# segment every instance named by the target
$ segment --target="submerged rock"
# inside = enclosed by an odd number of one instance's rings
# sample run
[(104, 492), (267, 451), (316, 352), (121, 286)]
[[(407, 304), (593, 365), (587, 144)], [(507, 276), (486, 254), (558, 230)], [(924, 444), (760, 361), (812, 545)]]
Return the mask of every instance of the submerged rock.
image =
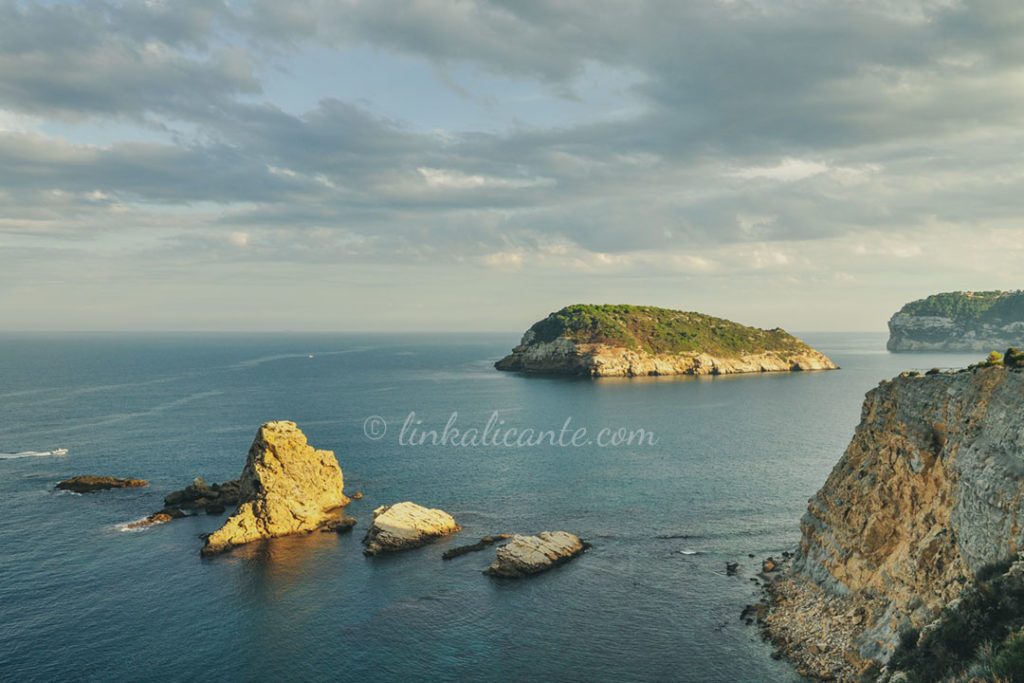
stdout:
[(491, 575), (505, 577), (522, 577), (542, 572), (567, 561), (582, 553), (588, 546), (576, 535), (562, 531), (543, 532), (537, 536), (529, 536), (515, 535), (510, 542), (497, 550), (495, 562), (484, 572)]
[(239, 507), (222, 527), (210, 535), (201, 551), (203, 555), (213, 555), (255, 540), (326, 529), (335, 530), (343, 524), (342, 507), (350, 502), (343, 492), (343, 475), (333, 452), (314, 449), (293, 421), (276, 421), (263, 424), (259, 429), (251, 447), (239, 483)]
[(170, 507), (149, 515), (144, 519), (140, 521), (128, 524), (127, 528), (131, 529), (144, 527), (164, 523), (169, 521), (188, 516), (178, 508)]
[(363, 554), (373, 555), (421, 546), (440, 538), (460, 531), (461, 527), (448, 513), (438, 509), (429, 509), (410, 502), (403, 502), (390, 506), (382, 506), (374, 510), (374, 519), (363, 541), (367, 546)]
[(124, 478), (117, 478), (105, 476), (81, 475), (59, 482), (54, 488), (62, 490), (68, 490), (79, 493), (84, 493), (115, 488), (131, 488), (148, 486), (148, 482), (142, 479)]
[(499, 541), (511, 538), (511, 534), (500, 534), (498, 535), (491, 535), (482, 537), (478, 542), (471, 544), (461, 546), (445, 551), (442, 555), (442, 560), (449, 560), (471, 552), (477, 552)]

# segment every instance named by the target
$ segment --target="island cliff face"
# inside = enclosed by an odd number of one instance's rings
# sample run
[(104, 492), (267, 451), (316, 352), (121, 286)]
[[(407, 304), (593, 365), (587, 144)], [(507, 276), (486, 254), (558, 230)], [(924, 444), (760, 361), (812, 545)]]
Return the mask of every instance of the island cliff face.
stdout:
[[(887, 662), (902, 629), (923, 627), (932, 621), (942, 607), (955, 600), (981, 567), (1024, 549), (1024, 373), (997, 365), (955, 373), (920, 376), (909, 372), (868, 392), (853, 440), (820, 491), (811, 500), (801, 523), (802, 540), (790, 575), (770, 589), (776, 596), (765, 626), (771, 638), (805, 674), (849, 680), (871, 660)], [(827, 642), (833, 651), (825, 656)]]
[(983, 292), (953, 292), (934, 295), (907, 304), (891, 317), (888, 324), (890, 335), (887, 345), (888, 350), (898, 352), (937, 351), (965, 351), (976, 352), (1001, 351), (1011, 346), (1020, 346), (1024, 340), (1024, 292), (987, 291)]
[(747, 327), (712, 316), (651, 307), (574, 305), (567, 307), (534, 324), (510, 354), (494, 365), (499, 370), (544, 374), (565, 374), (591, 376), (705, 375), (838, 369), (836, 365), (823, 354), (780, 329), (768, 330)]
[(350, 502), (343, 492), (343, 475), (333, 452), (314, 449), (293, 421), (267, 422), (260, 427), (248, 453), (246, 463), (239, 480), (239, 507), (222, 527), (209, 536), (202, 550), (202, 555), (212, 555), (255, 540), (318, 530), (346, 530), (355, 522), (341, 516), (341, 508)]

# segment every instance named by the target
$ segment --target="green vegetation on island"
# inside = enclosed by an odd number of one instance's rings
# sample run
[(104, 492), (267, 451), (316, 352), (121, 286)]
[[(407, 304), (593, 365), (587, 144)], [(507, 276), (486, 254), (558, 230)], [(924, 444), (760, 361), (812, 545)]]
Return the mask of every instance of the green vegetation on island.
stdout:
[(649, 306), (576, 304), (567, 306), (531, 326), (534, 342), (548, 342), (564, 337), (583, 344), (604, 344), (640, 350), (653, 354), (668, 354), (700, 352), (723, 357), (736, 357), (745, 353), (757, 353), (765, 351), (800, 352), (808, 348), (803, 342), (779, 328), (767, 330), (741, 325), (731, 321), (696, 312), (686, 312)]
[(901, 308), (899, 313), (916, 316), (931, 316), (944, 317), (963, 322), (993, 322), (1024, 319), (1024, 291), (1005, 291), (994, 290), (981, 292), (961, 291), (941, 293), (908, 303)]

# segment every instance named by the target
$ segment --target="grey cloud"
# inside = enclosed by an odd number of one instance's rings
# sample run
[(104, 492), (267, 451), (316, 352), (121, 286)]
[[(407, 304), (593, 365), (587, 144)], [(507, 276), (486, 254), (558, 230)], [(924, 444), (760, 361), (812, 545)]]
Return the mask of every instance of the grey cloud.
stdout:
[[(1021, 12), (1014, 3), (986, 0), (968, 6), (943, 2), (678, 2), (396, 2), (266, 2), (234, 7), (207, 3), (40, 5), (0, 3), (0, 107), (51, 117), (180, 121), (200, 132), (163, 144), (122, 143), (94, 149), (28, 136), (0, 135), (0, 201), (25, 222), (0, 229), (29, 231), (37, 215), (106, 215), (84, 195), (97, 190), (123, 202), (187, 205), (210, 201), (226, 207), (215, 217), (195, 218), (201, 229), (252, 230), (245, 250), (224, 251), (224, 258), (247, 259), (290, 253), (295, 260), (360, 258), (457, 260), (501, 250), (540, 250), (553, 241), (611, 254), (643, 249), (697, 249), (725, 242), (824, 238), (866, 227), (901, 230), (937, 219), (964, 222), (1004, 219), (1019, 213), (1020, 182), (1006, 166), (1006, 150), (1022, 142), (1018, 125), (1024, 94), (998, 84), (1021, 68)], [(301, 116), (246, 96), (260, 92), (260, 50), (287, 51), (314, 41), (335, 47), (368, 44), (441, 64), (468, 62), (568, 91), (590, 62), (637, 72), (645, 79), (632, 90), (648, 109), (632, 120), (491, 134), (452, 130), (449, 139), (425, 133), (348, 102), (327, 99)], [(876, 166), (854, 185), (831, 173), (791, 181), (730, 176), (731, 169), (777, 164), (784, 157), (804, 157), (833, 168)], [(211, 256), (233, 245), (184, 232), (177, 245), (205, 244)], [(961, 132), (1005, 129), (1003, 144), (979, 143)], [(992, 183), (943, 177), (950, 166), (968, 170)], [(41, 191), (59, 190), (71, 196), (44, 210)], [(766, 217), (755, 230), (743, 226), (743, 215)]]

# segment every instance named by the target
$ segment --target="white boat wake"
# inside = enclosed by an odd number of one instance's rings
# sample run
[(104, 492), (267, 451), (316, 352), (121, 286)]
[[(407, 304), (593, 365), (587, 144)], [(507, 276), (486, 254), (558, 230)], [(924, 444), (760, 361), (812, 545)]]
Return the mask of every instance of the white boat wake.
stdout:
[(50, 451), (24, 451), (16, 453), (0, 453), (0, 459), (13, 459), (33, 457), (60, 456), (67, 455), (69, 449), (63, 448), (58, 448)]

